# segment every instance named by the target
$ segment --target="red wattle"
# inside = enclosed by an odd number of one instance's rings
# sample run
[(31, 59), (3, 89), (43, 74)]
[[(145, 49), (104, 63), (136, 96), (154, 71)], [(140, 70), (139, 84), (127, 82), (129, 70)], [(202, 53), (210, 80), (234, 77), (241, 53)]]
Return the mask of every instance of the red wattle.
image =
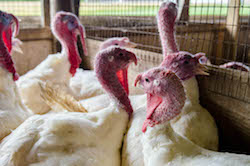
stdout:
[(120, 70), (116, 73), (117, 77), (118, 77), (119, 81), (122, 85), (128, 96), (129, 94), (128, 79), (127, 72), (128, 74), (127, 70), (129, 69), (125, 68), (127, 69)]
[(14, 73), (13, 76), (13, 80), (15, 81), (19, 79), (19, 74), (18, 73)]
[[(3, 52), (2, 54), (2, 58), (0, 58), (0, 62), (5, 68), (7, 70), (11, 73), (13, 74), (13, 80), (16, 81), (19, 77), (14, 66), (14, 64), (10, 55), (8, 51), (7, 53), (7, 50), (5, 46), (5, 48), (6, 52)], [(4, 49), (2, 48), (0, 48), (0, 49)]]
[(146, 119), (143, 124), (142, 128), (142, 132), (145, 133), (147, 129), (148, 124), (149, 126), (150, 120)]
[(147, 94), (147, 113), (146, 118), (149, 119), (150, 119), (151, 115), (153, 114), (155, 110), (162, 102), (162, 98), (158, 96), (149, 94)]
[(9, 30), (3, 31), (2, 37), (3, 35), (3, 40), (8, 50), (8, 52), (11, 52), (12, 48), (12, 32), (11, 28), (7, 29)]
[[(79, 56), (79, 54), (77, 52), (76, 48), (72, 47), (74, 48), (69, 48), (70, 52), (69, 53), (68, 59), (71, 65), (70, 70), (70, 74), (71, 72), (72, 76), (74, 76), (76, 72), (76, 69), (79, 68), (80, 65), (82, 60), (81, 59)], [(71, 51), (72, 50), (74, 51)]]
[(157, 122), (151, 123), (152, 120), (151, 119), (152, 114), (153, 114), (156, 109), (162, 102), (162, 98), (158, 96), (149, 94), (147, 94), (147, 112), (146, 119), (143, 124), (142, 131), (142, 132), (146, 132), (147, 127), (149, 124), (152, 128), (154, 125), (155, 124), (159, 123)]

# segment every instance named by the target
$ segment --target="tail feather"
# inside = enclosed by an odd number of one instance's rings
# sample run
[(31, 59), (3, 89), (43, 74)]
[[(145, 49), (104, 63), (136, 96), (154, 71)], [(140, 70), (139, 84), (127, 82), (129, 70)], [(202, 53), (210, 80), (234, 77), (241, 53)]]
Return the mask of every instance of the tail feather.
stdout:
[[(87, 111), (74, 97), (67, 93), (58, 86), (55, 86), (48, 82), (44, 82), (46, 83), (39, 83), (39, 84), (41, 88), (41, 95), (42, 97), (45, 101), (52, 109), (59, 106), (59, 107), (64, 109), (70, 112), (82, 112), (87, 113)], [(57, 108), (56, 110), (58, 110)]]

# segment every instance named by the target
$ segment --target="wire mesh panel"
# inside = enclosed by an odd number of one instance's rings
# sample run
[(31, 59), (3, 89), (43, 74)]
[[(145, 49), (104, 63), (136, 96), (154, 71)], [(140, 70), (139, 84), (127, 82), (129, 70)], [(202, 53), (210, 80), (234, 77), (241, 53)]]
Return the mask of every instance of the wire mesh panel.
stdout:
[(11, 13), (15, 15), (21, 20), (20, 24), (21, 28), (36, 28), (41, 26), (41, 4), (40, 0), (0, 0), (0, 10), (2, 10)]
[[(245, 0), (179, 0), (179, 16), (176, 25), (176, 37), (180, 50), (187, 51), (192, 53), (203, 52), (206, 54), (213, 64), (219, 65), (231, 61), (237, 61), (249, 66), (250, 60), (250, 0)], [(137, 54), (145, 61), (155, 61), (154, 65), (158, 65), (162, 59), (161, 55), (162, 50), (157, 27), (156, 15), (160, 5), (163, 1), (159, 0), (152, 1), (140, 0), (85, 0), (80, 3), (80, 12), (81, 19), (87, 31), (87, 37), (92, 39), (101, 40), (112, 37), (127, 36), (132, 41), (137, 43), (140, 50)], [(248, 92), (249, 80), (249, 76), (244, 76), (244, 82), (241, 76), (241, 72), (235, 74), (234, 70), (230, 70), (232, 77), (227, 77), (220, 73), (215, 72), (211, 74), (213, 79), (220, 81), (222, 85), (215, 82), (207, 87), (209, 90), (245, 101), (250, 102), (250, 99), (245, 92), (243, 97), (241, 91)], [(232, 88), (222, 84), (229, 81), (238, 82), (238, 87)], [(155, 55), (151, 52), (160, 53)]]

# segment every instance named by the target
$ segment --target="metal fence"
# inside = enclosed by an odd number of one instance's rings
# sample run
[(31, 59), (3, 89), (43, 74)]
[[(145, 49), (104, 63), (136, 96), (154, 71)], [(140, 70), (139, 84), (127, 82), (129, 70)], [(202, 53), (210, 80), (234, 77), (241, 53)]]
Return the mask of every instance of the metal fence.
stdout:
[[(213, 64), (219, 65), (231, 61), (236, 61), (241, 62), (249, 66), (250, 60), (250, 0), (178, 0), (178, 6), (179, 16), (176, 25), (176, 37), (180, 50), (187, 51), (192, 53), (205, 52)], [(122, 36), (127, 36), (132, 41), (139, 44), (137, 48), (141, 50), (137, 53), (145, 61), (155, 61), (155, 64), (159, 63), (159, 56), (162, 51), (156, 21), (156, 15), (160, 5), (164, 0), (80, 0), (79, 14), (83, 24), (86, 28), (88, 38), (98, 40), (104, 40), (111, 37)], [(50, 11), (43, 9), (44, 0), (0, 0), (0, 9), (14, 14), (21, 19), (21, 28), (37, 28), (42, 27), (42, 15), (43, 11)], [(234, 79), (239, 76), (232, 73), (230, 78), (215, 72), (217, 82), (207, 88), (210, 90), (228, 96), (234, 97), (244, 101), (250, 102), (250, 97), (246, 94), (242, 96), (242, 91), (248, 92), (247, 88), (250, 81), (242, 81), (244, 79), (240, 76), (238, 80), (239, 87), (234, 90), (222, 84)], [(153, 53), (159, 53), (153, 58), (146, 58)], [(248, 79), (249, 80), (249, 76), (243, 77)], [(219, 80), (222, 85), (219, 86)], [(45, 2), (49, 3), (49, 0)]]
[(36, 28), (41, 27), (41, 5), (42, 7), (40, 0), (0, 0), (0, 10), (6, 11), (15, 15), (21, 20), (20, 24), (21, 28)]
[[(231, 61), (236, 61), (241, 62), (249, 66), (250, 60), (250, 1), (246, 0), (236, 1), (238, 0), (185, 0), (183, 1), (179, 0), (178, 8), (179, 14), (178, 20), (176, 24), (176, 37), (180, 50), (187, 51), (192, 53), (205, 52), (213, 64), (219, 65)], [(89, 0), (80, 3), (80, 15), (83, 23), (87, 30), (87, 37), (93, 39), (100, 40), (104, 40), (111, 37), (120, 36), (127, 36), (134, 42), (138, 43), (138, 47), (142, 51), (138, 53), (144, 61), (157, 60), (157, 54), (155, 58), (147, 58), (152, 52), (161, 53), (161, 46), (157, 26), (156, 15), (160, 5), (163, 1), (159, 0), (151, 1), (140, 0), (135, 1), (129, 0), (111, 1)], [(236, 98), (250, 103), (250, 96), (246, 94), (249, 81), (237, 76), (231, 73), (232, 77), (227, 77), (223, 75), (219, 74), (215, 71), (213, 75), (221, 84), (215, 82), (207, 87), (210, 91), (217, 92), (224, 95)], [(222, 85), (229, 81), (234, 81), (235, 84), (239, 83), (239, 87), (235, 88)], [(242, 91), (246, 92), (242, 97)], [(238, 81), (235, 81), (236, 76)], [(248, 80), (249, 76), (246, 76)]]

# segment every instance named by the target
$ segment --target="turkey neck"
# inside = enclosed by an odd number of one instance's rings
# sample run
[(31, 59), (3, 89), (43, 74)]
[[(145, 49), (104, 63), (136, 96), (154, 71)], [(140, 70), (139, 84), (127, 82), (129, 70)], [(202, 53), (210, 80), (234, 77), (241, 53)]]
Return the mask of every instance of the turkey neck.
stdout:
[[(152, 127), (148, 126), (147, 130), (146, 131), (143, 135), (141, 141), (143, 148), (143, 153), (145, 166), (160, 165), (165, 165), (165, 164), (170, 162), (176, 158), (180, 154), (181, 150), (183, 147), (189, 149), (190, 149), (189, 144), (186, 144), (184, 139), (176, 133), (175, 132), (172, 127), (169, 120), (164, 121), (166, 122), (162, 122), (157, 124)], [(173, 96), (168, 96), (170, 97), (166, 98), (162, 96), (162, 103), (156, 109), (168, 111), (169, 105), (169, 104), (173, 104), (177, 103), (174, 100), (170, 102), (169, 102)], [(173, 118), (178, 115), (174, 115), (174, 112), (169, 112), (168, 114), (169, 118)]]
[[(141, 141), (143, 147), (143, 151), (144, 161), (145, 166), (152, 166), (152, 164), (162, 165), (166, 165), (165, 164), (164, 162), (165, 161), (170, 160), (168, 159), (173, 158), (172, 154), (174, 154), (176, 144), (179, 140), (179, 136), (176, 134), (168, 121), (162, 124), (156, 125), (153, 127), (148, 127), (147, 131), (143, 135)], [(160, 159), (164, 156), (165, 160)], [(162, 163), (160, 162), (163, 161)]]
[(125, 90), (121, 84), (116, 74), (116, 70), (112, 70), (112, 65), (105, 65), (101, 63), (97, 63), (103, 65), (95, 65), (95, 69), (96, 75), (99, 81), (105, 90), (114, 101), (118, 103), (118, 105), (122, 108), (131, 116), (131, 115), (133, 111), (130, 101), (127, 94)]
[(68, 40), (69, 41), (65, 40), (67, 41), (61, 41), (61, 44), (63, 48), (63, 52), (65, 52), (67, 56), (68, 54), (68, 59), (71, 65), (70, 71), (72, 75), (74, 75), (81, 62), (81, 60), (78, 50), (76, 42), (78, 40), (70, 38), (72, 39), (72, 41)]
[(195, 77), (195, 76), (191, 78), (184, 81), (183, 80), (183, 85), (186, 93), (186, 97), (188, 101), (189, 100), (192, 104), (199, 104), (199, 90), (198, 83)]
[(14, 64), (5, 44), (3, 40), (2, 32), (0, 32), (1, 33), (0, 36), (0, 57), (1, 55), (0, 59), (1, 67), (5, 69), (3, 70), (6, 70), (13, 75), (13, 79), (15, 74), (17, 74), (16, 71), (16, 70), (14, 66)]
[(168, 16), (163, 14), (158, 14), (158, 18), (157, 19), (159, 32), (162, 46), (163, 50), (163, 55), (164, 57), (167, 56), (168, 53), (178, 52), (178, 48), (176, 42), (174, 30), (174, 23), (170, 23), (168, 19)]

